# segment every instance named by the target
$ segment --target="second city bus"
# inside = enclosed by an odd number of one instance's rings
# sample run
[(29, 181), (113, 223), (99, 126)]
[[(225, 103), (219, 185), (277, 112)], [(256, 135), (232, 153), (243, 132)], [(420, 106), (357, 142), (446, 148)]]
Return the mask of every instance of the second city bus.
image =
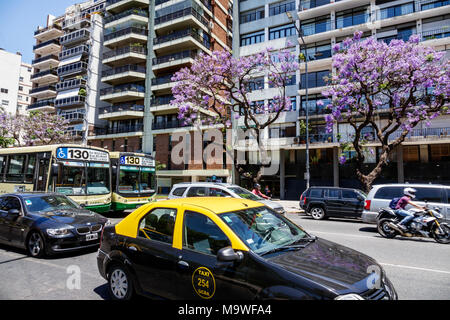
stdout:
[(152, 200), (149, 198), (155, 194), (156, 176), (155, 162), (154, 158), (146, 154), (126, 152), (110, 152), (111, 164), (113, 174), (112, 207), (112, 211), (122, 211), (130, 209), (134, 209)]
[(80, 147), (79, 145), (62, 144), (53, 145), (26, 147), (17, 147), (0, 149), (0, 193), (36, 191), (61, 193), (68, 196), (86, 209), (101, 213), (109, 211), (111, 207), (111, 172), (108, 152), (102, 149), (93, 147)]

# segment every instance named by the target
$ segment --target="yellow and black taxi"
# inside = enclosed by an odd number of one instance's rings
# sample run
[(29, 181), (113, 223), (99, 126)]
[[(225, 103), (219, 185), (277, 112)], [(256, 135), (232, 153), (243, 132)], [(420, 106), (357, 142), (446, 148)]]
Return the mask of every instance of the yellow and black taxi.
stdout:
[(116, 225), (106, 227), (103, 231), (97, 258), (99, 272), (108, 282), (108, 287), (112, 298), (122, 300), (131, 298), (134, 293), (155, 297), (180, 300), (204, 299), (208, 300), (271, 299), (336, 299), (351, 300), (374, 299), (398, 299), (395, 290), (379, 264), (373, 259), (356, 251), (311, 235), (285, 217), (260, 203), (248, 200), (229, 198), (183, 198), (147, 204), (136, 210)]

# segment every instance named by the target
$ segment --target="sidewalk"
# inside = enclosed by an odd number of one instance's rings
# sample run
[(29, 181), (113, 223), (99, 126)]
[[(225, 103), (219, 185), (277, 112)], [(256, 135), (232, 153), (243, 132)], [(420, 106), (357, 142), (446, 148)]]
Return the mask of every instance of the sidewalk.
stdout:
[(286, 200), (272, 199), (272, 201), (279, 203), (284, 207), (287, 213), (302, 213), (305, 211), (299, 207), (299, 201), (293, 200)]

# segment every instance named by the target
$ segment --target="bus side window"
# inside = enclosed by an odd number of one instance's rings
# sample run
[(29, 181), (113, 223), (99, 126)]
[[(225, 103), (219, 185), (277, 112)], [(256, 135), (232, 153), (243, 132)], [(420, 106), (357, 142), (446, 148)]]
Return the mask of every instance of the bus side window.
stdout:
[(7, 167), (6, 174), (6, 181), (9, 182), (23, 182), (24, 178), (23, 172), (24, 172), (25, 155), (10, 155)]
[(36, 154), (30, 154), (29, 156), (28, 154), (28, 159), (27, 166), (25, 172), (25, 182), (28, 183), (33, 183), (35, 168), (36, 170), (36, 161), (37, 159)]
[(6, 160), (6, 156), (0, 156), (0, 182), (3, 182), (4, 180), (5, 164)]

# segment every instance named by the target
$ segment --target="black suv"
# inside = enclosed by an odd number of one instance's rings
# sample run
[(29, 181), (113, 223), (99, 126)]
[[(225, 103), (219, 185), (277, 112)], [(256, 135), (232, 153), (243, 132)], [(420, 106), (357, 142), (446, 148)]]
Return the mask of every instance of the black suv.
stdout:
[(361, 190), (344, 188), (330, 187), (311, 187), (301, 194), (300, 202), (300, 206), (307, 214), (312, 216), (315, 220), (321, 220), (328, 217), (355, 218), (360, 218), (363, 212), (366, 195)]

